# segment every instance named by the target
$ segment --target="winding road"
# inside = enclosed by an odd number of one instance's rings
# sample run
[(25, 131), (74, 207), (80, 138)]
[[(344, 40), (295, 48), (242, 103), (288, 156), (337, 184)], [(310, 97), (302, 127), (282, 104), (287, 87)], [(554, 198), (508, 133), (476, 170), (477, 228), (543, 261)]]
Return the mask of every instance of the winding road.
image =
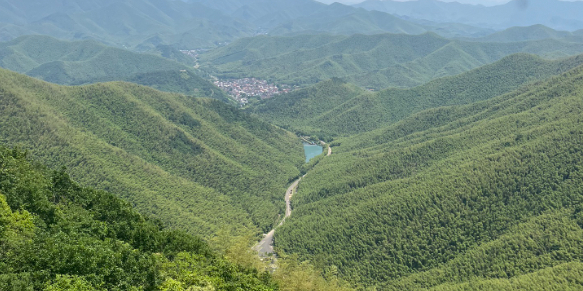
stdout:
[(305, 175), (303, 177), (296, 180), (290, 185), (286, 191), (285, 195), (286, 209), (284, 219), (279, 223), (277, 227), (273, 229), (268, 233), (264, 237), (254, 248), (259, 254), (260, 256), (265, 257), (269, 254), (274, 252), (273, 247), (273, 243), (274, 235), (276, 228), (282, 225), (287, 217), (291, 216), (292, 211), (291, 206), (291, 199), (293, 195), (296, 191), (298, 185), (300, 181)]
[[(296, 180), (290, 185), (286, 191), (285, 195), (285, 199), (286, 205), (285, 215), (281, 222), (276, 227), (266, 234), (265, 234), (263, 239), (259, 243), (252, 248), (257, 251), (260, 257), (268, 257), (269, 255), (274, 253), (273, 244), (274, 240), (274, 236), (275, 230), (285, 222), (286, 218), (290, 217), (292, 212), (291, 203), (291, 199), (294, 193), (296, 192), (298, 185), (302, 178), (306, 176), (306, 174)], [(326, 156), (330, 156), (332, 154), (332, 150), (330, 146), (328, 146), (328, 152)], [(320, 141), (323, 146), (327, 143)]]

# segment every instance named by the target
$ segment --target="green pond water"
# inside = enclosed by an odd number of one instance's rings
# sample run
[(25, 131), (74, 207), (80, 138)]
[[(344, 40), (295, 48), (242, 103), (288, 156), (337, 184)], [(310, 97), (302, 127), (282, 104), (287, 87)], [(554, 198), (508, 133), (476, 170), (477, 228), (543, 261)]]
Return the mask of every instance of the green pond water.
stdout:
[(319, 145), (311, 145), (307, 143), (304, 143), (304, 150), (306, 159), (306, 163), (310, 161), (309, 160), (317, 156), (323, 152), (323, 147)]

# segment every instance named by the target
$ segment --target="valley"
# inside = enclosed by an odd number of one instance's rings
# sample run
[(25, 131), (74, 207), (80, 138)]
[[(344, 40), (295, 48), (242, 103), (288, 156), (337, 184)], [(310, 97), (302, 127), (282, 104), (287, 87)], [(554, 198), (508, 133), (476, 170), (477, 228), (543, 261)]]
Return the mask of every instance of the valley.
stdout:
[(459, 2), (374, 0), (328, 3), (305, 0), (0, 0), (0, 290), (15, 291), (195, 291), (364, 291), (583, 290), (583, 17), (582, 1), (466, 0)]
[[(256, 245), (252, 248), (258, 252), (259, 256), (263, 258), (275, 253), (273, 248), (274, 238), (276, 228), (282, 226), (285, 222), (286, 219), (290, 217), (292, 213), (291, 200), (292, 196), (296, 193), (298, 186), (302, 179), (306, 177), (307, 173), (301, 177), (291, 183), (287, 189), (285, 193), (285, 201), (286, 207), (284, 216), (276, 227), (267, 233), (263, 235), (263, 239)], [(313, 158), (317, 156), (322, 154), (322, 147), (320, 146), (304, 143), (304, 150), (306, 158), (306, 164)], [(327, 156), (331, 155), (331, 147), (328, 147)]]

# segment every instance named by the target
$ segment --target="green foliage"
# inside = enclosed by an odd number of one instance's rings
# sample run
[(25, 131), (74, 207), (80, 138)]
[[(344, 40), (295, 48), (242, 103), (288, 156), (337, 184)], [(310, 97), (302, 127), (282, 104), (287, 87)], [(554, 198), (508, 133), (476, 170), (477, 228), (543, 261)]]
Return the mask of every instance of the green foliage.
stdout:
[(556, 61), (548, 61), (532, 55), (516, 54), (507, 57), (493, 64), (484, 66), (457, 76), (442, 78), (411, 89), (389, 89), (374, 93), (368, 93), (336, 80), (324, 82), (312, 87), (273, 98), (249, 109), (260, 117), (283, 127), (304, 134), (315, 134), (323, 138), (331, 136), (344, 136), (368, 131), (394, 123), (423, 110), (443, 106), (466, 104), (491, 98), (513, 90), (520, 86), (564, 72), (583, 63), (583, 55)]
[[(475, 289), (473, 283), (478, 282), (491, 289), (498, 285), (509, 289), (526, 283), (540, 273), (550, 276), (533, 282), (532, 289), (555, 283), (574, 289), (580, 288), (581, 276), (578, 270), (561, 269), (557, 266), (576, 266), (583, 258), (583, 231), (581, 222), (583, 139), (582, 123), (583, 97), (583, 66), (557, 77), (524, 87), (511, 93), (468, 105), (439, 108), (420, 112), (397, 123), (366, 133), (336, 140), (332, 145), (334, 154), (320, 161), (302, 181), (294, 198), (294, 214), (275, 234), (275, 244), (278, 249), (313, 261), (316, 266), (337, 266), (340, 277), (384, 290), (414, 290), (437, 287), (456, 290)], [(544, 269), (558, 267), (557, 273)]]
[(234, 103), (236, 102), (225, 93), (210, 82), (203, 79), (189, 70), (174, 70), (170, 71), (162, 71), (139, 73), (123, 79), (125, 81), (151, 87), (166, 92), (174, 92), (197, 97), (206, 97), (220, 100), (226, 103)]
[(164, 93), (142, 86), (125, 83), (112, 83), (78, 87), (65, 87), (52, 85), (6, 71), (0, 71), (0, 104), (0, 128), (0, 139), (10, 145), (20, 145), (28, 149), (34, 149), (34, 157), (54, 167), (64, 165), (71, 169), (73, 178), (81, 183), (114, 193), (126, 199), (142, 212), (162, 220), (165, 225), (205, 236), (211, 235), (221, 227), (270, 229), (284, 209), (283, 194), (288, 180), (298, 175), (297, 167), (303, 163), (302, 145), (296, 136), (245, 114), (235, 108), (218, 101)]
[(52, 284), (44, 289), (46, 291), (77, 291), (96, 290), (100, 290), (101, 288), (94, 287), (84, 279), (77, 276), (69, 276), (57, 275), (57, 277)]
[[(88, 188), (84, 188), (73, 182), (64, 170), (52, 171), (29, 160), (26, 153), (16, 149), (8, 149), (0, 147), (0, 227), (0, 290), (160, 290), (170, 279), (179, 284), (215, 290), (231, 290), (238, 288), (249, 290), (276, 290), (277, 286), (268, 274), (261, 274), (255, 269), (240, 266), (229, 262), (212, 252), (207, 244), (200, 239), (179, 231), (162, 229), (160, 222), (140, 215), (127, 203), (109, 193)], [(177, 270), (188, 273), (184, 276), (175, 275)]]
[[(245, 109), (251, 112), (263, 119), (274, 123), (284, 128), (295, 131), (300, 135), (314, 135), (318, 137), (316, 140), (327, 140), (331, 136), (339, 135), (337, 132), (329, 130), (325, 127), (329, 122), (325, 121), (320, 118), (340, 105), (362, 94), (366, 94), (365, 91), (338, 78), (334, 78), (314, 86), (287, 94), (275, 96), (256, 105)], [(317, 123), (314, 119), (320, 119)]]
[[(59, 40), (45, 36), (34, 35), (22, 37), (6, 43), (0, 43), (0, 67), (8, 69), (54, 83), (66, 85), (74, 85), (119, 80), (132, 82), (169, 92), (176, 92), (198, 97), (208, 97), (231, 103), (230, 98), (214, 85), (197, 75), (188, 67), (168, 59), (150, 54), (143, 54), (106, 46), (94, 41), (85, 41), (71, 42)], [(162, 54), (178, 59), (178, 56), (169, 55), (167, 48)]]
[(508, 279), (474, 280), (456, 285), (452, 284), (445, 284), (427, 290), (443, 291), (448, 290), (454, 291), (455, 290), (494, 290), (498, 291), (513, 290), (554, 290), (558, 291), (567, 290), (580, 290), (583, 286), (581, 279), (583, 275), (583, 266), (580, 262), (564, 263), (554, 267), (544, 269), (540, 271), (529, 274), (518, 276), (514, 278)]
[(201, 66), (216, 75), (227, 78), (253, 77), (270, 80), (270, 82), (306, 86), (337, 77), (366, 88), (372, 88), (378, 90), (390, 87), (414, 87), (441, 77), (456, 75), (484, 65), (498, 61), (506, 56), (517, 53), (530, 53), (549, 58), (560, 58), (583, 53), (583, 39), (551, 39), (504, 43), (451, 40), (440, 37), (433, 32), (419, 35), (391, 34), (336, 36), (314, 35), (302, 35), (290, 37), (257, 37), (240, 39), (227, 46), (219, 48), (201, 56)]

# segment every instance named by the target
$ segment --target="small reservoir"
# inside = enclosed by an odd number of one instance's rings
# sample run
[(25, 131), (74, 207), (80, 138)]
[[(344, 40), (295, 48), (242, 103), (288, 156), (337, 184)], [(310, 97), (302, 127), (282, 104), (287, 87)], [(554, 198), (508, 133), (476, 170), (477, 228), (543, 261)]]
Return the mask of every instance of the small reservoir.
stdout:
[(313, 158), (319, 155), (323, 152), (323, 147), (319, 145), (312, 145), (308, 143), (304, 143), (304, 150), (306, 159), (306, 163), (310, 161)]

